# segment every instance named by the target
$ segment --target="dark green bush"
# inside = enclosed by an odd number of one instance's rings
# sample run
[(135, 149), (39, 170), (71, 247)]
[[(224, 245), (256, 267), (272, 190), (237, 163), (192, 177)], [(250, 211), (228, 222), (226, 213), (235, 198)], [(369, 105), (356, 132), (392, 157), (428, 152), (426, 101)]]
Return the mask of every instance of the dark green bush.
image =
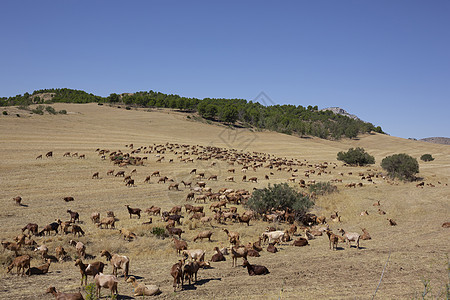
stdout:
[(8, 115), (7, 111), (3, 111), (2, 114), (4, 115)]
[(434, 159), (431, 154), (425, 154), (420, 157), (421, 160), (426, 162), (431, 161), (435, 160)]
[(365, 149), (359, 147), (355, 149), (354, 148), (350, 148), (347, 152), (342, 151), (337, 154), (337, 159), (351, 165), (356, 165), (361, 166), (375, 163), (375, 158), (367, 153), (366, 154)]
[(402, 153), (403, 154), (397, 154), (390, 156), (384, 158), (381, 163), (382, 168), (386, 170), (389, 176), (393, 178), (398, 178), (403, 180), (407, 180), (411, 181), (415, 179), (415, 174), (419, 172), (419, 165), (416, 159), (406, 154)]
[(57, 113), (62, 114), (67, 114), (67, 111), (65, 110), (61, 110)]
[(255, 190), (245, 206), (259, 213), (264, 213), (273, 209), (280, 209), (278, 210), (290, 209), (296, 212), (297, 216), (303, 216), (314, 204), (310, 197), (295, 190), (286, 183), (276, 184), (272, 186), (270, 184), (267, 188)]
[(154, 227), (151, 229), (151, 233), (157, 237), (159, 238), (163, 238), (167, 235), (166, 234), (165, 228), (161, 227)]
[(34, 109), (30, 110), (35, 114), (43, 115), (44, 113), (44, 106), (40, 105), (38, 106)]
[(128, 106), (124, 108), (127, 110), (131, 110), (131, 107)]
[(51, 106), (46, 106), (45, 109), (48, 113), (53, 114), (57, 114), (56, 110)]
[(330, 194), (336, 192), (337, 192), (337, 187), (329, 182), (320, 182), (310, 185), (308, 189), (310, 193), (313, 193), (317, 195), (321, 195)]

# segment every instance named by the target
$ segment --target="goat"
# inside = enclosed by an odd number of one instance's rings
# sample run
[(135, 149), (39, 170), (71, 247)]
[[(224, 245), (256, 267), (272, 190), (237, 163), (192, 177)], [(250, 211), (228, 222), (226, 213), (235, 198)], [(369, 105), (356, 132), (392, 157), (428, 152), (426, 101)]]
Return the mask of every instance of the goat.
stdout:
[(72, 228), (71, 232), (75, 235), (74, 236), (78, 234), (78, 236), (83, 235), (84, 237), (85, 233), (79, 225), (74, 224), (73, 223)]
[(38, 233), (38, 224), (32, 223), (28, 223), (23, 229), (22, 227), (22, 232), (25, 232), (23, 231), (28, 230), (27, 234), (30, 234), (30, 232), (35, 235), (39, 234)]
[(211, 261), (213, 262), (226, 261), (225, 257), (224, 256), (221, 251), (220, 251), (218, 247), (216, 247), (213, 249), (217, 252), (212, 256)]
[(398, 224), (392, 219), (388, 218), (387, 220), (388, 220), (390, 225), (392, 226), (396, 226)]
[(58, 229), (61, 223), (62, 223), (61, 220), (58, 219), (56, 222), (53, 222), (45, 226), (44, 229), (37, 235), (43, 236), (41, 235), (45, 235), (45, 233), (48, 233), (49, 236), (51, 231), (55, 231), (55, 235), (59, 234), (58, 233)]
[(99, 223), (100, 221), (100, 213), (98, 212), (93, 212), (91, 215), (91, 219), (93, 223)]
[(334, 233), (329, 230), (327, 231), (326, 232), (329, 239), (329, 241), (330, 249), (334, 250), (336, 249), (337, 251), (337, 247), (339, 239)]
[(174, 291), (175, 292), (177, 288), (181, 285), (181, 289), (182, 288), (183, 282), (183, 269), (182, 271), (183, 262), (180, 260), (179, 259), (178, 263), (174, 264), (171, 269), (171, 274), (174, 279), (173, 285)]
[(248, 273), (250, 276), (259, 275), (265, 275), (270, 273), (267, 267), (259, 265), (251, 265), (245, 258), (242, 266), (247, 267)]
[(190, 258), (195, 261), (204, 261), (205, 251), (200, 249), (194, 249), (192, 250), (183, 250), (182, 253), (183, 257)]
[(121, 230), (120, 228), (120, 233), (123, 237), (125, 241), (127, 238), (129, 242), (130, 241), (137, 238), (136, 234), (127, 229), (123, 228)]
[(99, 272), (103, 272), (103, 271), (105, 264), (102, 262), (97, 261), (89, 264), (87, 265), (82, 262), (81, 259), (77, 259), (74, 266), (78, 266), (80, 268), (81, 278), (81, 285), (83, 285), (83, 280), (85, 281), (85, 285), (87, 285), (87, 276), (90, 275), (94, 278)]
[[(189, 281), (189, 285), (191, 284), (191, 280), (195, 282), (198, 281), (197, 280), (197, 275), (199, 268), (199, 263), (195, 261), (187, 263), (186, 262), (183, 266), (183, 272), (182, 276), (184, 277), (184, 280), (188, 280)], [(194, 280), (194, 274), (195, 276), (195, 281)]]
[(64, 258), (67, 254), (67, 253), (63, 247), (61, 246), (57, 246), (55, 250), (57, 259), (60, 261), (64, 260)]
[(341, 232), (342, 235), (345, 239), (348, 246), (351, 247), (351, 243), (349, 242), (353, 241), (356, 242), (357, 249), (359, 249), (359, 247), (360, 235), (357, 233), (353, 233), (345, 232), (345, 230), (343, 229), (338, 229), (338, 232)]
[(111, 228), (115, 228), (115, 221), (116, 221), (115, 217), (106, 217), (102, 219), (101, 219), (99, 223), (97, 223), (97, 225), (99, 228), (103, 228), (103, 225), (105, 225), (107, 229), (109, 225)]
[(181, 239), (181, 234), (185, 232), (180, 228), (171, 227), (168, 225), (167, 224), (166, 228), (169, 234), (172, 235), (178, 235), (179, 239)]
[(40, 266), (36, 267), (30, 267), (26, 272), (26, 274), (30, 276), (33, 275), (42, 275), (47, 273), (50, 265), (51, 264), (51, 260), (49, 259), (46, 260), (48, 261), (44, 264)]
[(16, 205), (20, 205), (19, 206), (21, 205), (22, 197), (18, 196), (16, 197), (14, 197), (13, 200), (15, 201)]
[(68, 211), (67, 209), (67, 213), (69, 213), (71, 217), (70, 222), (74, 223), (78, 220), (79, 223), (79, 214), (78, 212), (74, 212), (69, 209)]
[(161, 215), (161, 209), (162, 208), (158, 207), (152, 205), (151, 207), (146, 209), (145, 211), (148, 215), (152, 214), (153, 215)]
[(198, 239), (202, 239), (203, 240), (204, 238), (208, 238), (208, 239), (211, 243), (211, 236), (213, 233), (212, 231), (208, 230), (207, 231), (203, 231), (198, 234), (193, 240), (194, 242)]
[(142, 283), (138, 283), (136, 282), (136, 278), (134, 276), (130, 276), (127, 281), (127, 283), (131, 283), (133, 285), (134, 291), (134, 295), (135, 297), (142, 296), (151, 296), (156, 295), (161, 293), (161, 292), (158, 286), (154, 285), (146, 285)]
[(117, 269), (124, 269), (123, 273), (125, 278), (125, 280), (127, 280), (129, 269), (129, 264), (130, 260), (129, 257), (116, 254), (112, 255), (107, 251), (106, 250), (102, 250), (101, 252), (101, 256), (105, 256), (108, 262), (109, 261), (110, 261), (113, 267), (113, 275), (117, 276)]
[(274, 253), (278, 252), (278, 250), (275, 246), (276, 241), (275, 243), (269, 243), (268, 247), (267, 248), (267, 252)]
[(188, 248), (187, 242), (179, 240), (174, 237), (173, 236), (174, 245), (176, 249), (178, 255), (179, 254), (184, 250), (187, 250), (187, 246)]
[(362, 236), (361, 234), (361, 240), (371, 240), (371, 237), (368, 231), (364, 228), (362, 228), (363, 234)]
[(239, 233), (237, 232), (233, 232), (227, 231), (229, 230), (225, 228), (223, 229), (222, 229), (228, 236), (230, 243), (233, 240), (238, 241), (239, 239)]
[(127, 208), (130, 215), (130, 219), (131, 219), (133, 214), (137, 215), (140, 220), (140, 215), (141, 209), (137, 208), (130, 208), (129, 205), (125, 205)]
[(281, 239), (284, 236), (285, 232), (283, 231), (273, 231), (269, 232), (264, 232), (262, 233), (262, 237), (264, 241), (265, 241), (267, 238), (269, 243), (270, 243), (275, 240)]
[(237, 260), (237, 258), (242, 257), (243, 259), (247, 259), (248, 250), (244, 247), (234, 248), (236, 247), (231, 247), (232, 265), (232, 267), (236, 266)]
[(305, 246), (309, 244), (307, 239), (300, 237), (298, 239), (294, 241), (293, 246), (295, 246), (300, 247)]
[(247, 215), (243, 215), (242, 217), (238, 215), (238, 219), (240, 223), (247, 223), (247, 226), (249, 226), (249, 224), (251, 217)]
[(106, 275), (100, 272), (101, 273), (96, 274), (94, 278), (94, 281), (96, 285), (97, 289), (97, 297), (100, 298), (100, 291), (101, 287), (109, 289), (111, 292), (111, 297), (112, 299), (114, 292), (117, 296), (118, 292), (117, 285), (118, 285), (118, 281), (115, 275)]
[(15, 258), (12, 262), (7, 268), (7, 273), (9, 273), (15, 265), (16, 267), (17, 275), (19, 275), (21, 268), (22, 270), (22, 276), (24, 275), (25, 271), (26, 268), (30, 268), (30, 263), (31, 257), (28, 255), (23, 255)]
[(23, 241), (23, 242), (14, 243), (16, 242), (10, 242), (2, 241), (1, 243), (4, 248), (14, 252), (17, 257), (18, 255), (18, 251), (19, 251), (21, 247), (24, 242), (24, 238)]
[(85, 300), (80, 292), (76, 293), (65, 293), (57, 292), (55, 288), (55, 287), (52, 286), (47, 289), (46, 293), (52, 294), (55, 298), (57, 300)]

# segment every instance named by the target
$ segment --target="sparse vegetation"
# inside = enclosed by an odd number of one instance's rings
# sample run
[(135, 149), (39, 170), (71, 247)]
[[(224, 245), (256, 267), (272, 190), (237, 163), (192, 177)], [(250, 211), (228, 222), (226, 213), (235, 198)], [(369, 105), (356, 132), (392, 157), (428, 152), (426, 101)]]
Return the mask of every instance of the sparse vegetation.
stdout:
[(63, 110), (58, 111), (59, 114), (67, 114), (67, 111), (63, 109)]
[(161, 227), (154, 227), (151, 229), (151, 233), (157, 237), (158, 238), (163, 238), (167, 235), (166, 234), (165, 228)]
[(85, 289), (86, 293), (85, 299), (88, 300), (96, 300), (98, 299), (96, 295), (96, 287), (94, 283), (90, 283), (92, 284), (86, 285)]
[(369, 154), (365, 152), (366, 151), (362, 148), (359, 147), (355, 149), (354, 148), (350, 148), (347, 152), (340, 151), (337, 155), (337, 159), (346, 163), (352, 165), (362, 166), (375, 163), (375, 158)]
[(419, 165), (416, 159), (406, 154), (402, 153), (403, 154), (397, 154), (390, 156), (384, 158), (381, 163), (382, 168), (386, 170), (389, 176), (393, 178), (398, 178), (402, 180), (407, 180), (411, 181), (415, 179), (415, 174), (419, 172)]
[(255, 190), (247, 203), (247, 207), (254, 210), (259, 213), (264, 213), (273, 209), (281, 210), (288, 209), (295, 211), (298, 216), (301, 216), (307, 212), (314, 204), (308, 195), (304, 195), (285, 183), (270, 185), (267, 188)]
[(426, 162), (431, 161), (435, 160), (434, 159), (431, 154), (425, 154), (420, 157), (421, 160)]
[(2, 114), (4, 115), (8, 115), (8, 112), (7, 111), (3, 111)]

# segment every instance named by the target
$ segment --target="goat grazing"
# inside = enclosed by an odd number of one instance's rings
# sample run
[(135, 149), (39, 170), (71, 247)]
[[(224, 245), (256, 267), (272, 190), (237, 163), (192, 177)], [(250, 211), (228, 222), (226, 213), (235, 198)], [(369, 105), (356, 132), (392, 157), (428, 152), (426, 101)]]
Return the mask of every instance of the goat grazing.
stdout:
[(112, 266), (113, 266), (113, 275), (117, 276), (117, 269), (124, 269), (123, 273), (125, 278), (125, 280), (127, 280), (129, 269), (129, 264), (130, 260), (129, 257), (116, 254), (112, 255), (107, 251), (106, 250), (102, 250), (101, 252), (101, 256), (105, 256), (108, 262), (109, 261), (110, 261)]
[(31, 257), (28, 255), (23, 255), (15, 258), (11, 264), (7, 267), (7, 273), (9, 273), (15, 265), (16, 267), (17, 275), (19, 275), (21, 268), (22, 270), (22, 276), (24, 275), (25, 271), (26, 268), (30, 268), (30, 263)]
[(183, 264), (181, 260), (179, 260), (178, 263), (174, 264), (171, 269), (171, 274), (174, 279), (173, 284), (174, 292), (175, 292), (177, 288), (181, 286), (182, 289), (183, 281), (183, 268), (182, 270)]
[(358, 250), (359, 248), (360, 235), (357, 233), (351, 233), (347, 232), (343, 229), (338, 229), (338, 232), (341, 232), (342, 235), (345, 239), (348, 246), (351, 247), (351, 243), (349, 242), (354, 241), (356, 244)]
[(208, 239), (211, 243), (211, 236), (213, 233), (212, 231), (208, 230), (207, 231), (203, 231), (198, 234), (193, 240), (194, 242), (198, 239), (202, 239), (203, 240), (204, 238), (208, 238)]
[(102, 262), (97, 261), (87, 265), (82, 262), (81, 259), (77, 259), (74, 266), (78, 266), (80, 268), (81, 278), (81, 285), (83, 285), (83, 280), (85, 281), (85, 285), (87, 285), (87, 276), (90, 275), (94, 278), (99, 272), (103, 272), (103, 271), (105, 264)]
[(118, 294), (118, 288), (117, 290), (118, 281), (115, 275), (106, 275), (102, 273), (99, 273), (95, 275), (94, 280), (95, 283), (97, 288), (97, 297), (100, 298), (100, 291), (101, 287), (109, 289), (111, 292), (111, 299), (113, 296), (113, 294)]

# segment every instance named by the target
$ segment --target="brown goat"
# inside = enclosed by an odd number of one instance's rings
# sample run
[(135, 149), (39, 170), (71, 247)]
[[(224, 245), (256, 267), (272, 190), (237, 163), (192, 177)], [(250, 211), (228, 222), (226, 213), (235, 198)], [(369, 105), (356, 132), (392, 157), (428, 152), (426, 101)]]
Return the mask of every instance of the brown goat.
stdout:
[(57, 292), (55, 288), (55, 287), (52, 286), (47, 289), (46, 293), (52, 294), (55, 298), (57, 300), (84, 300), (84, 299), (80, 292), (76, 293), (65, 293)]
[(33, 275), (42, 275), (47, 273), (50, 265), (51, 264), (51, 260), (49, 259), (46, 260), (48, 261), (44, 264), (40, 266), (36, 267), (30, 267), (26, 272), (26, 274), (30, 276)]
[(90, 275), (94, 278), (99, 272), (103, 272), (103, 271), (105, 264), (102, 262), (97, 261), (89, 264), (87, 265), (82, 262), (81, 259), (77, 259), (74, 266), (78, 266), (80, 268), (81, 278), (81, 285), (83, 285), (83, 281), (84, 281), (86, 286), (87, 284), (87, 276)]
[(24, 275), (25, 271), (26, 268), (30, 268), (30, 263), (31, 257), (28, 255), (23, 255), (15, 258), (11, 264), (7, 267), (7, 272), (8, 274), (15, 265), (16, 267), (17, 275), (19, 275), (20, 271), (21, 268), (22, 270), (22, 276)]
[(207, 231), (203, 231), (198, 234), (193, 240), (194, 242), (198, 239), (202, 239), (203, 240), (204, 238), (208, 238), (208, 239), (211, 243), (211, 236), (213, 233), (212, 231), (208, 230)]
[(174, 279), (173, 284), (174, 292), (175, 292), (177, 288), (181, 286), (181, 290), (182, 289), (183, 281), (183, 270), (182, 268), (183, 264), (181, 260), (179, 260), (179, 262), (173, 265), (171, 269), (171, 274)]
[(245, 259), (244, 258), (243, 266), (247, 267), (248, 273), (250, 276), (259, 275), (265, 275), (270, 273), (267, 267), (259, 265), (252, 265)]
[(179, 254), (182, 252), (180, 251), (187, 250), (188, 244), (184, 241), (179, 240), (174, 237), (173, 236), (174, 245), (176, 249), (178, 255)]

